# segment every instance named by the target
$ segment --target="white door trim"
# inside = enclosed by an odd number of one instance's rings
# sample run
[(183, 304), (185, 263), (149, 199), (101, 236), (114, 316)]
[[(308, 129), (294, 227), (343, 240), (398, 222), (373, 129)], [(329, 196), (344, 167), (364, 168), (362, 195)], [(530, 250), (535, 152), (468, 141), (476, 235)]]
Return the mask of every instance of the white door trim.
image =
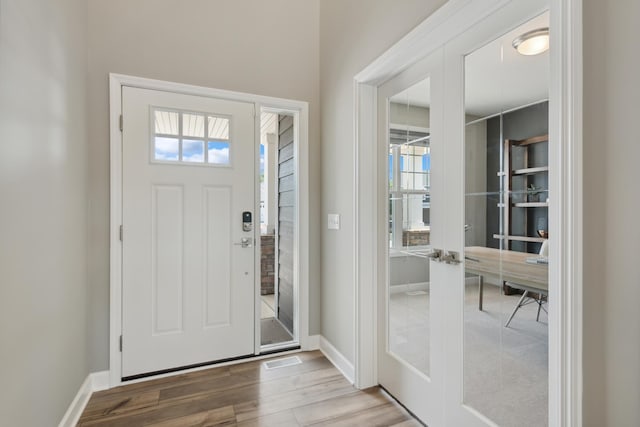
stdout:
[[(122, 363), (119, 342), (122, 329), (122, 248), (120, 240), (120, 224), (122, 224), (122, 135), (120, 131), (120, 117), (122, 110), (122, 86), (126, 86), (246, 102), (254, 104), (257, 112), (263, 107), (285, 110), (296, 115), (298, 126), (296, 161), (296, 171), (298, 175), (296, 219), (298, 226), (294, 244), (298, 254), (297, 275), (299, 289), (297, 302), (299, 341), (302, 349), (310, 348), (309, 331), (309, 188), (308, 161), (308, 103), (300, 101), (236, 92), (111, 73), (109, 77), (110, 87), (110, 270), (110, 320), (109, 343), (109, 384), (111, 388), (121, 384)], [(260, 115), (256, 114), (255, 128), (259, 133)], [(256, 194), (256, 208), (259, 208), (259, 190)], [(259, 289), (259, 275), (256, 275), (256, 289)], [(260, 351), (257, 345), (256, 354)]]
[[(582, 220), (582, 0), (550, 1), (551, 29), (553, 35), (551, 39), (550, 138), (563, 143), (554, 144), (551, 167), (556, 173), (550, 173), (551, 202), (549, 223), (558, 238), (551, 240), (552, 261), (550, 271), (550, 301), (556, 301), (558, 318), (550, 322), (549, 385), (549, 421), (552, 426), (580, 426), (582, 422)], [(354, 209), (356, 224), (354, 229), (355, 337), (355, 386), (365, 388), (377, 384), (376, 299), (377, 280), (376, 265), (376, 226), (378, 219), (375, 215), (378, 195), (377, 188), (376, 151), (372, 145), (377, 141), (376, 94), (378, 86), (509, 2), (511, 0), (451, 0), (442, 7), (354, 77)]]

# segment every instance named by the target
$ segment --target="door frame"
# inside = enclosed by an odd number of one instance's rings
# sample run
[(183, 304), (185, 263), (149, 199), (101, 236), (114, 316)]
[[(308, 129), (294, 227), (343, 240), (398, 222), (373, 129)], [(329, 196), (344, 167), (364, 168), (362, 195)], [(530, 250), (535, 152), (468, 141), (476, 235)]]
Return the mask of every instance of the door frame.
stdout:
[[(557, 301), (550, 314), (556, 318), (549, 328), (549, 420), (551, 426), (582, 425), (582, 267), (583, 263), (582, 158), (582, 0), (549, 1), (550, 23), (554, 36), (551, 40), (550, 120), (549, 125), (550, 138), (564, 143), (551, 146), (550, 168), (557, 173), (550, 173), (550, 194), (549, 223), (555, 225), (557, 239), (550, 241), (552, 260), (549, 275), (551, 301)], [(379, 279), (376, 267), (378, 249), (376, 208), (380, 195), (377, 188), (378, 176), (375, 144), (377, 140), (377, 89), (379, 85), (396, 75), (513, 0), (450, 0), (354, 77), (354, 213), (356, 224), (354, 228), (354, 268), (355, 358), (355, 384), (359, 389), (377, 385), (377, 290)]]
[[(295, 169), (297, 176), (295, 220), (297, 224), (294, 246), (297, 257), (295, 276), (298, 284), (297, 307), (298, 340), (302, 349), (310, 349), (312, 345), (309, 339), (309, 214), (308, 133), (309, 107), (307, 102), (257, 95), (145, 78), (113, 73), (109, 73), (110, 108), (110, 238), (110, 257), (109, 384), (111, 388), (122, 384), (122, 363), (120, 347), (120, 338), (122, 331), (122, 247), (120, 237), (120, 226), (122, 222), (122, 136), (120, 129), (120, 119), (122, 111), (122, 87), (125, 86), (252, 103), (256, 112), (254, 122), (254, 135), (260, 135), (260, 112), (263, 107), (282, 110), (294, 115), (294, 121), (297, 125)], [(254, 286), (254, 312), (255, 316), (254, 354), (258, 357), (260, 353), (259, 312), (260, 275), (256, 274)], [(258, 243), (254, 245), (256, 271), (260, 272), (259, 241), (259, 227), (254, 227), (254, 238)], [(260, 212), (259, 176), (256, 175), (254, 212)], [(210, 366), (175, 372), (173, 375), (210, 367)], [(259, 155), (254, 158), (256, 171), (259, 166)], [(258, 153), (259, 138), (253, 138)], [(154, 379), (149, 377), (143, 380)]]

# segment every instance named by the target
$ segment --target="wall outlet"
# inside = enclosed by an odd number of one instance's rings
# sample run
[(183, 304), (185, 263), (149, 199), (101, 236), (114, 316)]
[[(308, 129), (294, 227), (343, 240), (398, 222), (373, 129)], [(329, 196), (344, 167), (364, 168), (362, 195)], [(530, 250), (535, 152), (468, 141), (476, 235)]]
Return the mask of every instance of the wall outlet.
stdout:
[(328, 214), (328, 229), (339, 230), (340, 228), (340, 215), (338, 214)]

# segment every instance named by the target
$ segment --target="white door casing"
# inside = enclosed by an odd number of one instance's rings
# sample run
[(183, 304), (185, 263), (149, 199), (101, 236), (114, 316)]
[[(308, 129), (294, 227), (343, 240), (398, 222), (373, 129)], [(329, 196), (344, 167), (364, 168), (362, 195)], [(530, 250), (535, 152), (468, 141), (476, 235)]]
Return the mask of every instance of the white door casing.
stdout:
[[(252, 354), (254, 350), (254, 231), (242, 231), (242, 211), (254, 211), (254, 104), (123, 86), (123, 215), (122, 376), (127, 377)], [(160, 108), (178, 111), (206, 113), (229, 118), (229, 165), (222, 165), (155, 162), (153, 155), (153, 108)], [(242, 239), (248, 239), (250, 245), (246, 247), (239, 245)]]

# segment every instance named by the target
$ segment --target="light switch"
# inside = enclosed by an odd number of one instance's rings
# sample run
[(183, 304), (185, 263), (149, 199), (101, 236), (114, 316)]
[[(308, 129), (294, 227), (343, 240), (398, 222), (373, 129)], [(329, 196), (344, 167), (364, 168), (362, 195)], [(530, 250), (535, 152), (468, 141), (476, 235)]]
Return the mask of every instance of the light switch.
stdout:
[(340, 230), (340, 215), (338, 214), (328, 214), (328, 229)]

